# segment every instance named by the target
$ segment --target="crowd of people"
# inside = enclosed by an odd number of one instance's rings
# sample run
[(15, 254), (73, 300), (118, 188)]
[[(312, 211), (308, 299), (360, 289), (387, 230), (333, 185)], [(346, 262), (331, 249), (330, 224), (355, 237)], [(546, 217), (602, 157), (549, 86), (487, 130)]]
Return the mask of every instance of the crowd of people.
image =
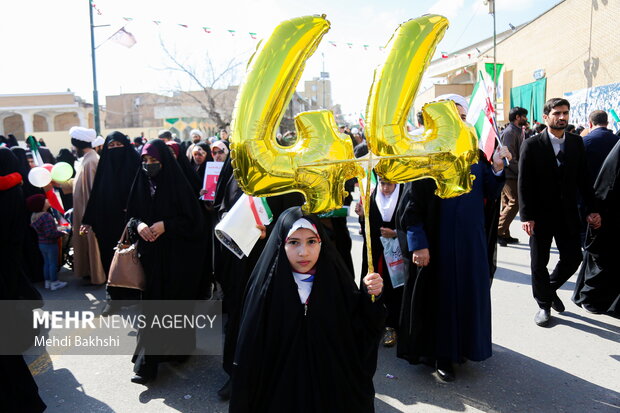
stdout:
[[(481, 152), (470, 173), (475, 176), (471, 192), (448, 200), (437, 197), (435, 180), (429, 178), (398, 185), (380, 178), (369, 199), (369, 228), (365, 224), (361, 202), (356, 207), (363, 233), (369, 232), (373, 256), (352, 257), (346, 217), (302, 213), (303, 196), (296, 192), (266, 198), (274, 218), (270, 225), (257, 225), (262, 235), (248, 256), (239, 258), (214, 237), (214, 229), (243, 194), (234, 176), (227, 130), (208, 140), (200, 130), (191, 131), (190, 140), (180, 142), (166, 129), (153, 140), (133, 139), (117, 131), (99, 140), (94, 130), (75, 126), (69, 132), (72, 149), (61, 149), (57, 159), (74, 165), (75, 175), (66, 182), (51, 182), (48, 188), (36, 188), (27, 181), (34, 156), (9, 138), (0, 149), (0, 203), (10, 216), (1, 232), (3, 243), (14, 247), (1, 249), (0, 299), (41, 299), (40, 293), (27, 282), (44, 281), (43, 287), (53, 292), (67, 285), (57, 277), (58, 240), (68, 236), (55, 220), (62, 217), (51, 209), (45, 193), (56, 188), (66, 208), (72, 208), (73, 274), (91, 285), (106, 285), (117, 242), (126, 229), (131, 243), (136, 242), (147, 285), (141, 290), (108, 285), (104, 317), (118, 311), (119, 300), (201, 300), (221, 296), (226, 317), (223, 368), (230, 378), (217, 393), (230, 402), (230, 412), (313, 411), (374, 412), (374, 376), (379, 346), (397, 346), (397, 356), (413, 364), (432, 365), (441, 381), (455, 381), (455, 366), (467, 360), (480, 361), (492, 356), (490, 291), (496, 266), (496, 248), (521, 242), (510, 233), (510, 224), (518, 214), (530, 241), (533, 296), (538, 306), (534, 323), (547, 326), (551, 309), (562, 313), (564, 306), (556, 292), (581, 265), (573, 301), (591, 313), (620, 315), (620, 284), (612, 240), (620, 224), (617, 180), (620, 169), (618, 136), (608, 129), (607, 113), (595, 110), (590, 116), (589, 132), (584, 138), (567, 130), (570, 105), (565, 99), (551, 99), (544, 105), (544, 130), (533, 134), (527, 128), (527, 109), (513, 108), (491, 160)], [(11, 384), (14, 398), (0, 399), (0, 410), (42, 411), (44, 407), (22, 356), (0, 356), (0, 364), (20, 378)], [(159, 364), (175, 359), (159, 346), (156, 350), (149, 329), (140, 329), (134, 354), (134, 383), (147, 384), (156, 379)], [(203, 201), (206, 162), (222, 162), (213, 201)], [(361, 129), (342, 127), (341, 132), (349, 135), (357, 157), (369, 152)], [(552, 240), (556, 243), (561, 258), (552, 273), (547, 270)], [(183, 340), (187, 356), (193, 351), (194, 332), (183, 331)], [(463, 120), (467, 116), (467, 102), (459, 96), (453, 98)], [(285, 147), (295, 142), (295, 134), (287, 133), (276, 138)], [(363, 263), (359, 283), (355, 283), (354, 260)], [(357, 183), (353, 180), (345, 185), (350, 193)], [(158, 310), (145, 306), (148, 317)], [(349, 195), (342, 203), (348, 207), (352, 200)], [(370, 258), (375, 272), (368, 273)]]

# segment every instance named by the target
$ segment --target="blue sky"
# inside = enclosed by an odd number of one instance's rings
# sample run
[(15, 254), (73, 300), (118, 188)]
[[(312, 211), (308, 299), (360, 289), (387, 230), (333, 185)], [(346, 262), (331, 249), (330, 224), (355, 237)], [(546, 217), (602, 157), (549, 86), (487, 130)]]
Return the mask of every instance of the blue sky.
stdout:
[[(123, 26), (137, 38), (137, 44), (130, 49), (108, 42), (99, 48), (97, 54), (98, 81), (100, 101), (104, 105), (106, 95), (133, 92), (167, 93), (178, 88), (196, 88), (186, 77), (166, 69), (170, 64), (161, 49), (160, 39), (182, 60), (202, 72), (207, 52), (217, 71), (233, 58), (240, 63), (238, 72), (226, 81), (237, 83), (243, 79), (243, 68), (256, 44), (248, 33), (256, 32), (259, 38), (267, 36), (279, 22), (294, 17), (311, 14), (326, 14), (332, 25), (316, 53), (308, 62), (302, 80), (319, 75), (324, 54), (326, 72), (331, 74), (334, 103), (341, 103), (345, 113), (356, 113), (364, 109), (374, 69), (385, 57), (378, 47), (385, 44), (400, 23), (430, 12), (444, 15), (450, 19), (450, 27), (437, 50), (451, 52), (492, 35), (492, 18), (482, 0), (383, 1), (287, 0), (164, 1), (152, 0), (96, 0), (95, 4), (102, 14), (95, 16), (95, 24), (108, 24), (112, 26), (96, 29), (97, 45)], [(51, 92), (64, 91), (69, 88), (88, 101), (92, 103), (92, 84), (88, 11), (88, 0), (64, 0), (60, 2), (22, 0), (14, 2), (1, 2), (0, 13), (4, 18), (0, 30), (2, 41), (3, 70), (0, 79), (0, 94)], [(497, 31), (502, 31), (532, 19), (557, 4), (560, 0), (497, 0)], [(203, 25), (210, 27), (213, 33), (207, 34), (202, 30)], [(134, 21), (126, 22), (122, 17), (133, 17)], [(236, 30), (235, 36), (230, 35), (228, 29)], [(365, 52), (362, 44), (371, 45)], [(520, 52), (527, 56), (526, 46)], [(157, 26), (152, 20), (162, 21)], [(345, 43), (354, 43), (350, 49)], [(338, 46), (329, 45), (330, 40)]]

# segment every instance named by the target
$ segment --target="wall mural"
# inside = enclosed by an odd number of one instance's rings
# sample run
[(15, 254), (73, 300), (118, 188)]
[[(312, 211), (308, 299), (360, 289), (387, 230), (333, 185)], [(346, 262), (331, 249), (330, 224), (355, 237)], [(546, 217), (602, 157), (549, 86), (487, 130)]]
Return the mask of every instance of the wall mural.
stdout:
[(570, 92), (564, 94), (564, 97), (571, 103), (570, 124), (587, 126), (588, 122), (588, 115), (595, 110), (604, 110), (608, 112), (610, 123), (609, 128), (617, 131), (620, 126), (620, 122), (616, 118), (617, 114), (620, 115), (620, 82), (606, 85), (578, 90)]

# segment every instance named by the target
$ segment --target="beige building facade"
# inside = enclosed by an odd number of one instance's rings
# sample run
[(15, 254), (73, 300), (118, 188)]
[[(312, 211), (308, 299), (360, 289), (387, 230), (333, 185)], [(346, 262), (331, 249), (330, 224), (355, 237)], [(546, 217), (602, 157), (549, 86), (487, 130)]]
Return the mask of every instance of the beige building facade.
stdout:
[[(505, 115), (502, 124), (508, 121), (507, 113), (513, 103), (510, 98), (511, 90), (531, 84), (537, 80), (546, 84), (545, 100), (554, 97), (567, 97), (573, 103), (572, 97), (581, 94), (580, 109), (575, 106), (571, 116), (575, 123), (583, 123), (589, 111), (596, 109), (607, 110), (620, 107), (620, 41), (617, 24), (620, 13), (620, 1), (586, 0), (562, 0), (549, 10), (530, 22), (498, 35), (497, 51), (497, 64), (504, 64), (504, 101)], [(444, 93), (457, 93), (469, 96), (478, 77), (478, 71), (483, 70), (485, 63), (493, 63), (492, 37), (453, 53), (446, 59), (438, 59), (432, 62), (426, 72), (426, 76), (434, 78), (437, 83), (430, 88), (420, 91), (414, 102), (414, 110), (419, 110), (423, 104)], [(542, 113), (530, 113), (530, 120), (542, 121)], [(594, 96), (607, 93), (608, 97)], [(591, 102), (583, 104), (584, 99)]]
[(60, 131), (67, 131), (73, 126), (93, 127), (94, 118), (92, 105), (86, 103), (72, 92), (26, 94), (0, 95), (0, 135), (14, 134), (18, 140), (23, 140), (28, 136), (39, 132)]

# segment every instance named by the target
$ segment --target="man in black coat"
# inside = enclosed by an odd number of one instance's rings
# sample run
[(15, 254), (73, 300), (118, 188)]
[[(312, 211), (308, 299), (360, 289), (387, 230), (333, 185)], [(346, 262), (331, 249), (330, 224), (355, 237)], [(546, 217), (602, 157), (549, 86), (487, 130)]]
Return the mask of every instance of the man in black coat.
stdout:
[(583, 138), (590, 175), (592, 184), (594, 184), (603, 163), (608, 155), (620, 138), (607, 128), (608, 124), (608, 116), (606, 112), (602, 110), (595, 110), (589, 116), (590, 133)]
[[(585, 150), (581, 137), (564, 131), (569, 119), (570, 104), (566, 99), (554, 98), (547, 101), (544, 106), (543, 115), (547, 127), (545, 131), (524, 141), (521, 151), (519, 166), (518, 188), (520, 203), (520, 217), (523, 228), (530, 237), (530, 247), (533, 294), (540, 308), (535, 317), (536, 325), (547, 326), (550, 316), (550, 307), (559, 312), (564, 311), (564, 306), (556, 292), (573, 274), (577, 270), (582, 259), (580, 236), (580, 222), (578, 208), (579, 194), (586, 210), (588, 224), (595, 228), (601, 227), (601, 220), (594, 204), (593, 191), (589, 177)], [(560, 254), (560, 260), (550, 275), (547, 268), (550, 255), (551, 242), (554, 238)]]

